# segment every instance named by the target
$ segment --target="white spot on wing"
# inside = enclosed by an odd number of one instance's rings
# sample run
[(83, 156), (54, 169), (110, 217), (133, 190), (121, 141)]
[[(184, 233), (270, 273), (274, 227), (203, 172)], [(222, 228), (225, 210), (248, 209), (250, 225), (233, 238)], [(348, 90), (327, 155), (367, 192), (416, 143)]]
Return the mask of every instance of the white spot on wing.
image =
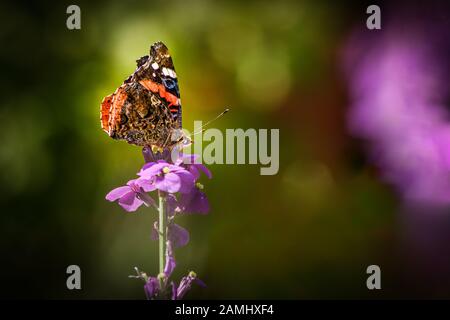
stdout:
[(151, 65), (154, 70), (157, 70), (159, 67), (158, 63), (155, 62)]
[(174, 70), (166, 68), (167, 67), (163, 67), (162, 70), (163, 74), (166, 76), (170, 76), (170, 77), (175, 79), (177, 76)]
[(169, 73), (170, 77), (171, 77), (175, 79), (177, 78), (177, 76), (174, 70), (170, 69), (169, 68)]

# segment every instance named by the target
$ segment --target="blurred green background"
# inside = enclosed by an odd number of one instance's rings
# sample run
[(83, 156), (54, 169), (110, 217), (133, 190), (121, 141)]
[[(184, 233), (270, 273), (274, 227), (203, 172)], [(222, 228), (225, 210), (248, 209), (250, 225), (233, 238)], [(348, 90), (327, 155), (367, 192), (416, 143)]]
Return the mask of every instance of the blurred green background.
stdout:
[[(367, 5), (330, 1), (228, 1), (171, 1), (75, 2), (81, 9), (81, 30), (68, 30), (66, 9), (72, 2), (9, 2), (0, 3), (1, 119), (0, 169), (1, 189), (0, 239), (1, 261), (0, 268), (1, 296), (11, 298), (144, 298), (143, 283), (127, 278), (135, 265), (151, 274), (157, 273), (157, 243), (150, 240), (150, 229), (156, 213), (143, 207), (135, 213), (126, 213), (117, 205), (104, 200), (106, 193), (132, 178), (143, 163), (140, 148), (110, 139), (99, 127), (99, 106), (103, 97), (113, 92), (135, 69), (135, 60), (146, 53), (153, 42), (161, 40), (169, 47), (175, 63), (182, 98), (184, 126), (191, 131), (195, 120), (209, 120), (229, 106), (232, 111), (213, 125), (218, 128), (280, 128), (280, 172), (274, 176), (260, 176), (258, 165), (211, 165), (214, 179), (204, 182), (211, 206), (210, 215), (181, 217), (177, 222), (191, 231), (191, 241), (187, 247), (176, 250), (178, 265), (174, 276), (178, 279), (192, 269), (208, 284), (206, 289), (194, 288), (187, 298), (215, 299), (226, 298), (369, 298), (422, 297), (429, 292), (404, 280), (405, 262), (398, 250), (402, 230), (398, 226), (397, 212), (399, 201), (391, 189), (380, 182), (374, 168), (367, 164), (361, 144), (346, 133), (346, 85), (338, 62), (341, 48), (352, 30), (365, 27)], [(366, 267), (371, 264), (382, 265), (383, 291), (373, 292), (366, 289)], [(66, 267), (71, 264), (80, 265), (82, 272), (82, 291), (69, 291), (66, 287)]]

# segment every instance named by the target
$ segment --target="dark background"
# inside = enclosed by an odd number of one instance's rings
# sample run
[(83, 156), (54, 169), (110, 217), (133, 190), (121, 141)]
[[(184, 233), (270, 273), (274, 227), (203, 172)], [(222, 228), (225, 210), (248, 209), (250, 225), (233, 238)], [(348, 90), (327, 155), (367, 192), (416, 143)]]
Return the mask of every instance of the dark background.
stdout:
[[(142, 283), (127, 277), (136, 265), (150, 274), (157, 273), (157, 244), (150, 240), (151, 224), (157, 215), (143, 207), (135, 213), (126, 213), (118, 206), (105, 200), (105, 194), (133, 177), (143, 163), (140, 148), (110, 139), (100, 128), (99, 108), (102, 98), (114, 91), (135, 68), (135, 60), (146, 53), (153, 42), (161, 40), (170, 48), (176, 68), (182, 97), (184, 126), (192, 131), (193, 120), (209, 120), (229, 105), (233, 111), (213, 125), (223, 131), (227, 128), (280, 128), (280, 172), (274, 176), (259, 176), (259, 165), (211, 165), (214, 179), (204, 182), (211, 205), (210, 215), (182, 217), (178, 222), (191, 231), (191, 244), (176, 251), (178, 266), (174, 276), (179, 278), (192, 268), (209, 286), (205, 289), (195, 288), (187, 297), (207, 299), (240, 298), (449, 298), (448, 269), (434, 273), (421, 265), (429, 257), (411, 254), (405, 235), (401, 197), (379, 177), (377, 168), (369, 163), (364, 152), (364, 142), (350, 136), (345, 125), (348, 102), (347, 85), (340, 63), (340, 53), (350, 34), (356, 30), (365, 31), (367, 3), (324, 1), (279, 2), (269, 1), (123, 1), (31, 2), (9, 1), (0, 4), (1, 129), (0, 160), (0, 281), (2, 298), (105, 298), (144, 299)], [(366, 266), (379, 264), (382, 271), (382, 291), (369, 291), (366, 287)], [(66, 287), (66, 266), (78, 264), (82, 271), (82, 291), (69, 291)], [(81, 7), (81, 30), (68, 30), (66, 9), (72, 3)], [(439, 255), (448, 255), (448, 244), (439, 239)], [(446, 208), (439, 217), (439, 224), (450, 225)], [(382, 6), (383, 18), (393, 6), (378, 2)]]

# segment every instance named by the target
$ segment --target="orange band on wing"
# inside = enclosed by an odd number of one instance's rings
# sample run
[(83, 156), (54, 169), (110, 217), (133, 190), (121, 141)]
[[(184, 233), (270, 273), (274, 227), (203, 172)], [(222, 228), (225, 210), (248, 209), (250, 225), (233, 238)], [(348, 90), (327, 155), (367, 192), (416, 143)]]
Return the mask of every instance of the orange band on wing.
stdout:
[(109, 132), (109, 122), (110, 110), (113, 97), (113, 94), (111, 94), (103, 99), (101, 106), (101, 126), (103, 130), (107, 133)]
[(123, 85), (116, 90), (116, 91), (113, 98), (110, 111), (109, 128), (109, 132), (107, 133), (111, 136), (115, 129), (116, 130), (117, 130), (119, 125), (120, 125), (121, 119), (121, 111), (124, 104), (128, 96), (126, 92), (125, 91)]
[(112, 94), (104, 98), (101, 105), (101, 126), (103, 130), (111, 136), (113, 131), (117, 129), (118, 124), (120, 124), (121, 118), (121, 110), (127, 98), (127, 95), (125, 91), (123, 86), (121, 86)]
[(169, 109), (170, 107), (171, 106), (178, 106), (179, 104), (179, 99), (174, 95), (166, 91), (166, 89), (163, 84), (158, 84), (148, 79), (144, 80), (139, 81), (139, 83), (147, 89), (154, 93), (157, 93), (168, 102), (169, 102)]

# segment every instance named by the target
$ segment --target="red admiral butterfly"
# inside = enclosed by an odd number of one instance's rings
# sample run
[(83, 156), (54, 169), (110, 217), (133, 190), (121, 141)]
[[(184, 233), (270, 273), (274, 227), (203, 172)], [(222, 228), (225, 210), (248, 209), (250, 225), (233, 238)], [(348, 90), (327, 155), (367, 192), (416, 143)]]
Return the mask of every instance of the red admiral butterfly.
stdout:
[(151, 46), (149, 55), (144, 56), (137, 60), (137, 68), (131, 76), (112, 94), (104, 98), (101, 105), (101, 127), (113, 139), (125, 140), (129, 143), (141, 146), (149, 146), (164, 149), (171, 148), (183, 139), (182, 128), (182, 113), (178, 83), (172, 60), (167, 47), (160, 41)]

